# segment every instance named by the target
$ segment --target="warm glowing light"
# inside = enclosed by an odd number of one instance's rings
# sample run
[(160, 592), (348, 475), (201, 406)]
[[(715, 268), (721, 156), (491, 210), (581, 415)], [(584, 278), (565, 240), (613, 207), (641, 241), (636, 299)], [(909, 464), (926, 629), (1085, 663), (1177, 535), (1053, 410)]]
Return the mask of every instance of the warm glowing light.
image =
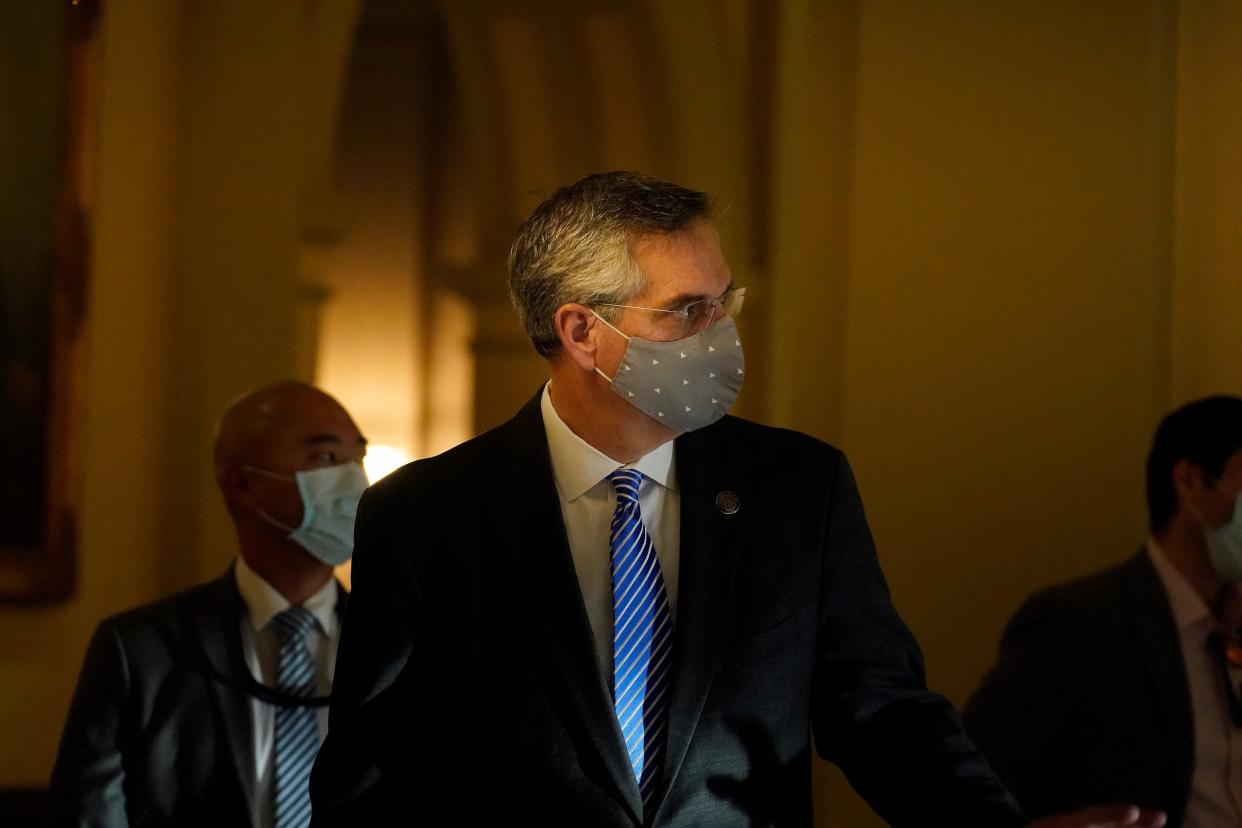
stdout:
[(348, 592), (352, 587), (352, 559), (333, 568), (337, 579)]
[(367, 446), (367, 453), (364, 459), (363, 463), (369, 482), (374, 483), (413, 459), (410, 453), (401, 447), (389, 445), (378, 445), (372, 444)]

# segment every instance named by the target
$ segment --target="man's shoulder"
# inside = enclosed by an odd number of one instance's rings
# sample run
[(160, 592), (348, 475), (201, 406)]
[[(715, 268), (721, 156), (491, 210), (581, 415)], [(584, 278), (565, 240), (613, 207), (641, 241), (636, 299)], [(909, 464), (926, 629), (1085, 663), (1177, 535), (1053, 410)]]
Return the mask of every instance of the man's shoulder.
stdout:
[(746, 450), (755, 451), (772, 450), (797, 454), (808, 454), (818, 457), (840, 455), (840, 450), (828, 443), (810, 435), (788, 428), (764, 424), (727, 414), (717, 422), (694, 434), (701, 434), (711, 439), (725, 440)]
[(232, 578), (231, 570), (227, 575), (188, 588), (145, 604), (115, 613), (99, 623), (99, 630), (110, 632), (124, 638), (149, 635), (165, 635), (193, 627), (205, 618), (218, 616), (225, 608), (228, 586), (226, 579)]
[(1123, 607), (1135, 597), (1136, 590), (1144, 590), (1154, 585), (1156, 576), (1145, 553), (1139, 553), (1118, 564), (1072, 579), (1053, 584), (1037, 591), (1029, 597), (1015, 615), (1014, 623), (1037, 619), (1050, 620), (1055, 619), (1074, 624), (1082, 623), (1086, 619), (1121, 619)]
[(687, 447), (704, 448), (730, 456), (750, 467), (780, 469), (783, 475), (795, 477), (802, 473), (818, 476), (834, 473), (844, 459), (843, 451), (824, 441), (793, 429), (767, 425), (733, 416), (725, 416), (713, 425), (684, 436)]
[[(451, 498), (477, 491), (489, 474), (499, 474), (501, 465), (532, 467), (536, 452), (547, 451), (541, 421), (533, 420), (526, 410), (514, 418), (438, 455), (410, 463), (373, 485), (367, 492), (373, 502), (403, 501), (414, 491), (440, 498)], [(689, 448), (724, 452), (751, 465), (778, 466), (791, 475), (802, 469), (816, 473), (835, 468), (843, 454), (839, 449), (819, 439), (791, 429), (766, 425), (733, 416), (725, 416), (714, 424), (681, 436), (677, 442)]]
[(403, 495), (412, 489), (423, 488), (441, 494), (449, 494), (455, 486), (470, 487), (478, 485), (480, 474), (485, 474), (510, 458), (514, 443), (514, 427), (511, 420), (463, 442), (439, 454), (411, 462), (368, 487), (367, 496), (376, 501), (385, 501)]

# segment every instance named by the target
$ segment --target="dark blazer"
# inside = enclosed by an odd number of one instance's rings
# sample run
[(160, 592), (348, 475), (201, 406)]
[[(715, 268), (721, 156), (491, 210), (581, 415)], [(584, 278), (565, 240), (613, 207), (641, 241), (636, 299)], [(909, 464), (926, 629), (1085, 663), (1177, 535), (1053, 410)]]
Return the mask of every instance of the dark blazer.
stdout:
[(1168, 597), (1145, 550), (1119, 566), (1078, 581), (1049, 588), (1030, 598), (1010, 621), (1001, 643), (999, 661), (966, 707), (966, 728), (1029, 813), (1040, 816), (1106, 802), (1130, 802), (1168, 812), (1170, 827), (1181, 826), (1185, 813), (1194, 761), (1194, 735), (1189, 689), (1178, 635)]
[[(443, 455), (411, 464), (364, 494), (357, 525), (353, 599), (344, 623), (327, 740), (311, 776), (315, 826), (382, 824), (398, 812), (409, 824), (631, 826), (643, 824), (639, 791), (627, 760), (568, 548), (537, 395), (512, 421)], [(925, 688), (920, 652), (890, 602), (849, 467), (840, 452), (809, 437), (729, 418), (679, 438), (676, 447), (681, 509), (680, 582), (675, 624), (667, 754), (657, 808), (644, 823), (663, 826), (811, 825), (811, 729), (820, 754), (837, 762), (880, 814), (895, 825), (1011, 826), (1026, 821), (964, 735), (952, 707)], [(734, 492), (739, 508), (732, 515), (721, 492)]]
[[(251, 697), (243, 688), (249, 674), (244, 658), (240, 626), (245, 610), (231, 568), (222, 577), (160, 601), (109, 618), (99, 625), (89, 646), (64, 731), (52, 779), (53, 826), (248, 826), (252, 824), (255, 762), (251, 717)], [(345, 591), (341, 588), (337, 612), (344, 610)]]

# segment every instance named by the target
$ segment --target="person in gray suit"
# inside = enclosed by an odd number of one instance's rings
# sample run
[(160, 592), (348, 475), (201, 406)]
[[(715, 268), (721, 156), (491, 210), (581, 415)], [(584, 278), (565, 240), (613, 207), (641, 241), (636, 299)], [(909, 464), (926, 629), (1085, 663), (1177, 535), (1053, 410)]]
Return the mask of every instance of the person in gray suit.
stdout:
[(110, 826), (297, 826), (309, 822), (308, 772), (326, 728), (326, 694), (330, 688), (346, 592), (333, 575), (333, 567), (350, 558), (355, 508), (367, 481), (361, 465), (367, 443), (348, 413), (335, 399), (311, 385), (283, 381), (253, 391), (232, 404), (221, 419), (214, 448), (216, 479), (236, 529), (239, 557), (221, 577), (168, 598), (112, 617), (100, 623), (90, 643), (62, 737), (51, 783), (53, 825)]
[(1114, 568), (1038, 592), (1023, 605), (1006, 628), (997, 662), (965, 709), (968, 732), (1029, 813), (1037, 816), (1100, 801), (1131, 801), (1167, 812), (1169, 827), (1204, 828), (1242, 825), (1242, 712), (1237, 691), (1242, 675), (1237, 582), (1242, 581), (1242, 398), (1219, 396), (1192, 402), (1167, 416), (1156, 431), (1147, 464), (1147, 493), (1151, 536), (1138, 553)]

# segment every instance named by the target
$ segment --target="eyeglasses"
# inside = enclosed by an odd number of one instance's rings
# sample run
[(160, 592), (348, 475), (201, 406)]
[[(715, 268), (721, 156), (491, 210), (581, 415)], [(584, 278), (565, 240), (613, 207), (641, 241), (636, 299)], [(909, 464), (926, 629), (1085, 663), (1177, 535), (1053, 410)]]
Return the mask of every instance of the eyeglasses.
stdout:
[(670, 324), (679, 329), (677, 338), (682, 338), (699, 333), (724, 316), (737, 317), (742, 309), (746, 287), (728, 289), (721, 297), (696, 300), (676, 309), (666, 309), (608, 303), (593, 303), (599, 307), (610, 307), (645, 311), (666, 314)]

